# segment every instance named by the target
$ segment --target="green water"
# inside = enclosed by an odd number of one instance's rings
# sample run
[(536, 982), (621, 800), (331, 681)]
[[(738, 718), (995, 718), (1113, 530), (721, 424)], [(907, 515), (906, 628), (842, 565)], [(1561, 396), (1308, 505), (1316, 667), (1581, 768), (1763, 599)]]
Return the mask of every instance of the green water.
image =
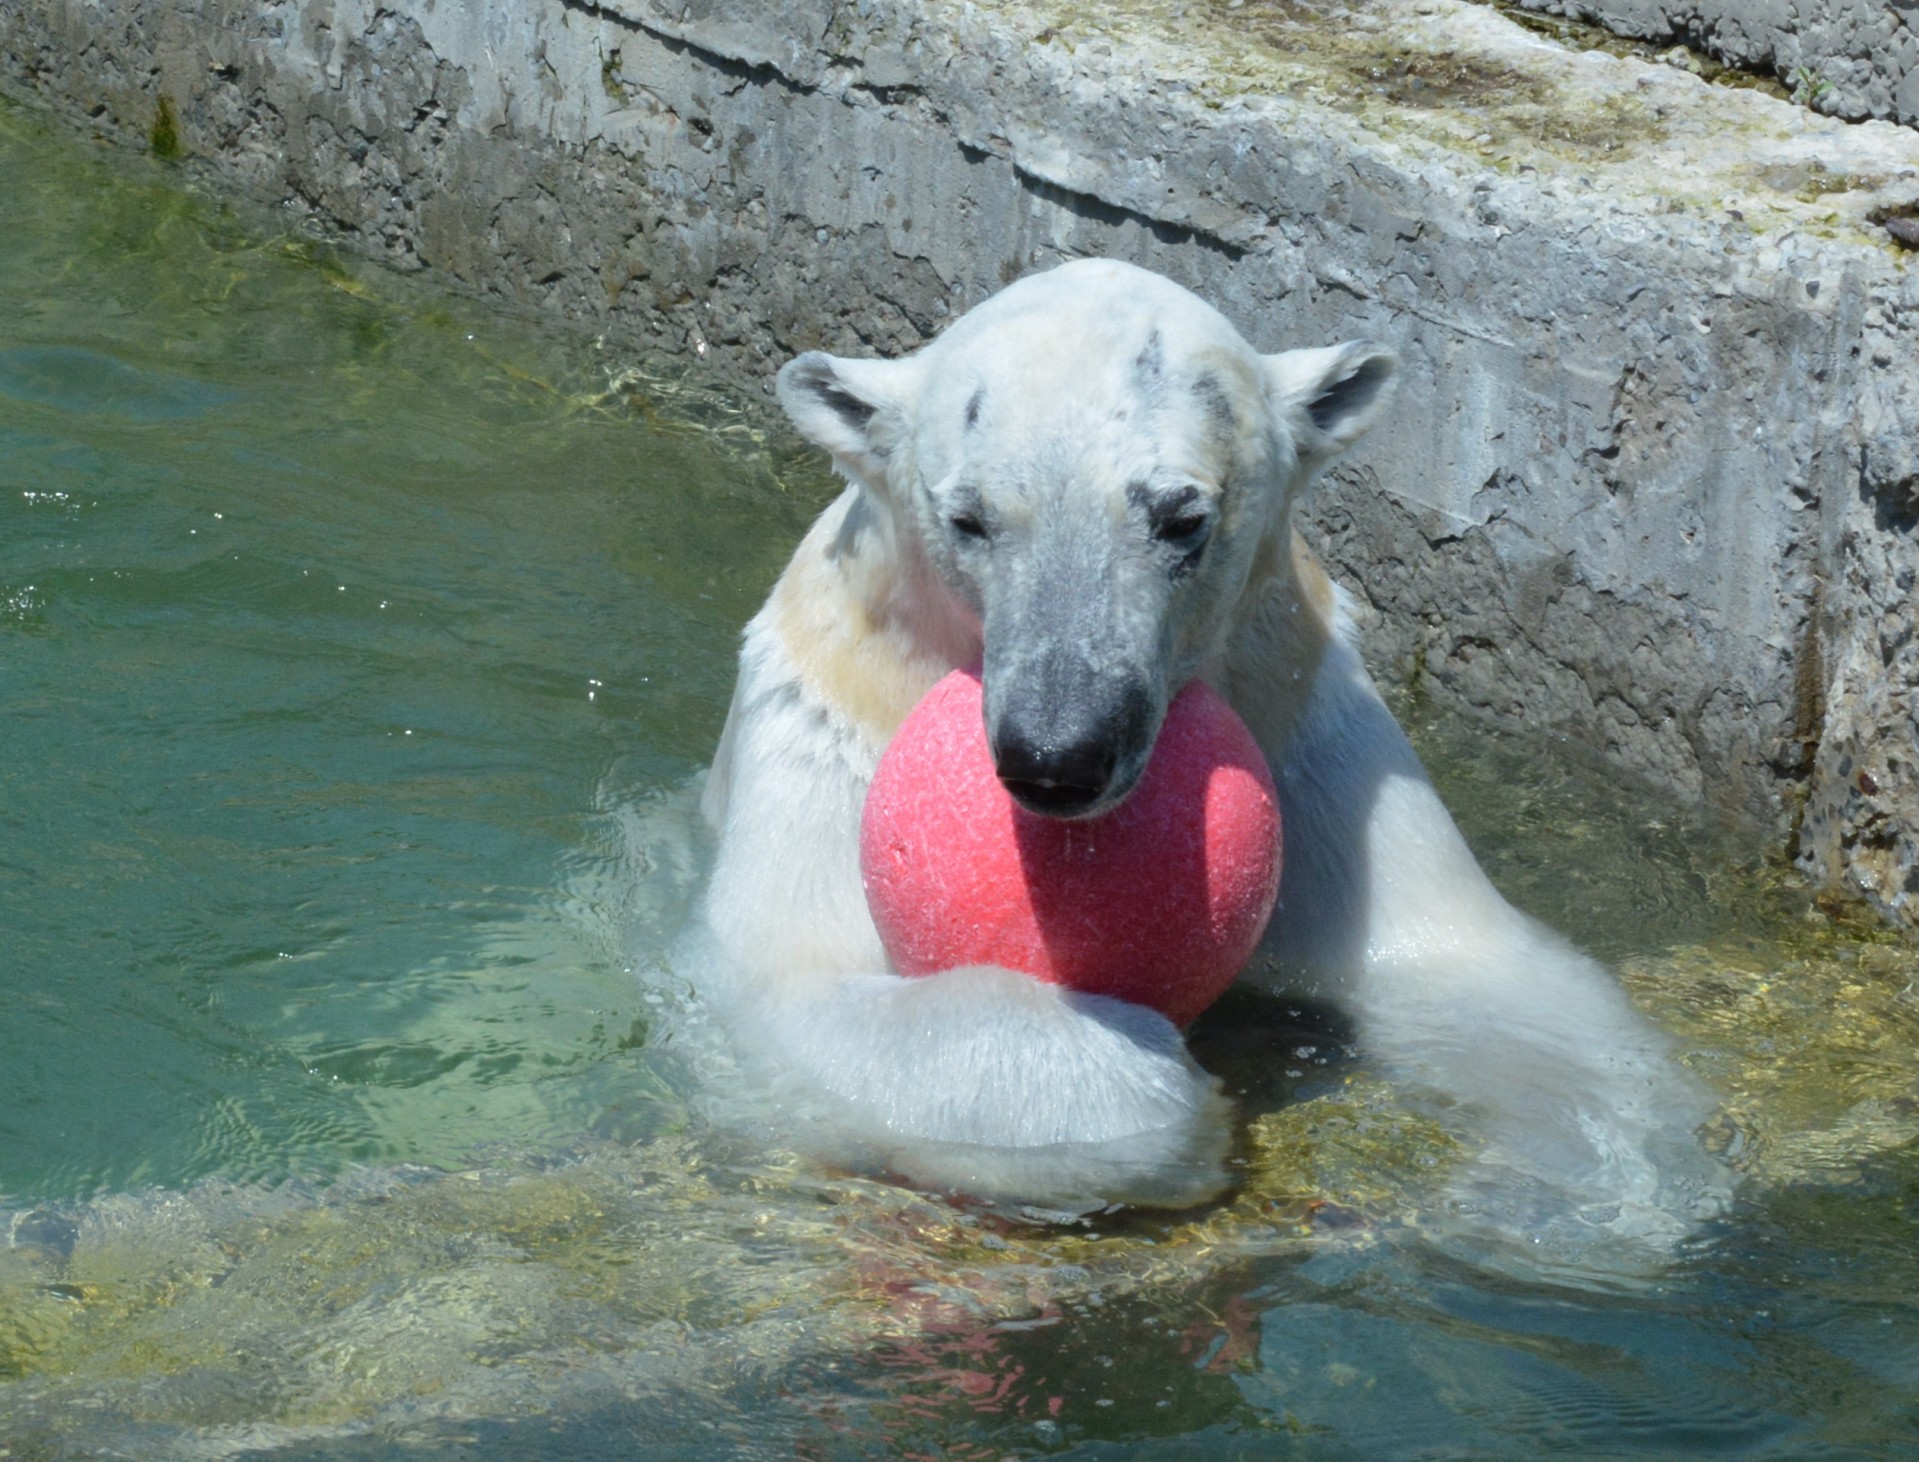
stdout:
[(698, 1056), (661, 1039), (662, 962), (697, 863), (688, 793), (723, 716), (736, 634), (829, 485), (719, 396), (635, 375), (621, 356), (333, 259), (201, 194), (179, 168), (107, 154), (0, 107), (0, 974), (0, 1456), (1007, 1457), (1889, 1456), (1919, 1453), (1919, 958), (1826, 918), (1744, 845), (1526, 745), (1408, 711), (1467, 832), (1508, 892), (1608, 958), (1724, 1097), (1715, 1137), (1747, 1174), (1738, 1209), (1653, 1280), (1572, 1290), (1476, 1271), (1421, 1242), (1435, 1142), (1377, 1078), (1327, 1040), (1230, 1009), (1195, 1032), (1201, 1054), (1246, 1095), (1245, 1185), (1210, 1211), (1059, 1228), (1018, 1222), (802, 1163), (700, 1119)]
[(645, 1011), (615, 938), (595, 811), (686, 777), (706, 758), (725, 704), (734, 631), (804, 513), (763, 465), (690, 430), (648, 430), (631, 393), (607, 392), (611, 360), (321, 262), (312, 249), (260, 237), (162, 175), (131, 177), (10, 119), (0, 209), (0, 495), (0, 927), (6, 930), (0, 1069), (0, 1194), (73, 1197), (140, 1183), (337, 1170), (344, 1162), (451, 1161), (479, 1143), (577, 1131), (628, 1089)]

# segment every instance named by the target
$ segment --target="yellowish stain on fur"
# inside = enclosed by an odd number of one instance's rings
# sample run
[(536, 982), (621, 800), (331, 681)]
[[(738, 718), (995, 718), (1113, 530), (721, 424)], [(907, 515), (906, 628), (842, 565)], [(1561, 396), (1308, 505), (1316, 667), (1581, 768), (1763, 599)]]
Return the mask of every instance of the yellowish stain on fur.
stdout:
[(1323, 646), (1336, 615), (1336, 589), (1330, 577), (1300, 536), (1294, 531), (1291, 540), (1291, 565), (1294, 583), (1319, 623), (1318, 643)]
[(893, 527), (878, 510), (848, 494), (814, 524), (774, 589), (769, 606), (773, 626), (805, 690), (880, 748), (890, 741), (902, 721), (935, 682), (957, 664), (961, 654), (943, 655), (923, 649), (914, 623), (927, 617), (930, 572), (901, 563)]

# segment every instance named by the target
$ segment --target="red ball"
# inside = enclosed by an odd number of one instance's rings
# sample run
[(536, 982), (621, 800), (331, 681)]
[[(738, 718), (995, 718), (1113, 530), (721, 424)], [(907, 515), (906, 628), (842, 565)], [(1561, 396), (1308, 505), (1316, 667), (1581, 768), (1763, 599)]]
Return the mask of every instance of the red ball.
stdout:
[(984, 730), (981, 682), (976, 672), (956, 671), (939, 682), (911, 712), (882, 757), (864, 806), (860, 858), (866, 896), (886, 950), (902, 975), (924, 975), (968, 965), (999, 965), (1047, 981), (1156, 1008), (1181, 1025), (1190, 1022), (1228, 987), (1257, 945), (1276, 901), (1282, 866), (1277, 792), (1263, 755), (1245, 725), (1218, 694), (1195, 680), (1173, 700), (1142, 780), (1123, 804), (1096, 819), (1066, 821), (1031, 813), (1017, 804), (996, 777)]

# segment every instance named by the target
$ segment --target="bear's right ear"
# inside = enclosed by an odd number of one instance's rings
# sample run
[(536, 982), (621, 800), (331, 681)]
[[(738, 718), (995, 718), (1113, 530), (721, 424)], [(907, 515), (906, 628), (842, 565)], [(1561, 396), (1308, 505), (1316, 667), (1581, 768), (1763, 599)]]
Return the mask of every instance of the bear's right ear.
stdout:
[(894, 361), (840, 358), (812, 350), (787, 363), (777, 375), (777, 394), (784, 411), (806, 437), (832, 454), (838, 466), (876, 487), (884, 486), (889, 458), (905, 436), (912, 401), (916, 398), (923, 369), (918, 356)]

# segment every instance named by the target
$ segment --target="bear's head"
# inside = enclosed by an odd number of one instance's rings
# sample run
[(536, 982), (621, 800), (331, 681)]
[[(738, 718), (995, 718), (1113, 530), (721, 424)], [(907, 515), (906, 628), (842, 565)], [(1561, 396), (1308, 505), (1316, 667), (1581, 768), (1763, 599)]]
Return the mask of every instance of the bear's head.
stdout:
[(902, 554), (918, 554), (980, 622), (988, 738), (1002, 782), (1029, 809), (1057, 817), (1093, 817), (1122, 801), (1143, 771), (1171, 697), (1221, 651), (1251, 577), (1286, 562), (1292, 500), (1303, 484), (1371, 425), (1389, 397), (1397, 357), (1366, 341), (1263, 356), (1206, 303), (1162, 277), (1116, 261), (1086, 260), (1025, 278), (973, 309), (915, 355), (890, 362), (805, 353), (779, 372), (779, 398), (796, 425), (889, 512)]

